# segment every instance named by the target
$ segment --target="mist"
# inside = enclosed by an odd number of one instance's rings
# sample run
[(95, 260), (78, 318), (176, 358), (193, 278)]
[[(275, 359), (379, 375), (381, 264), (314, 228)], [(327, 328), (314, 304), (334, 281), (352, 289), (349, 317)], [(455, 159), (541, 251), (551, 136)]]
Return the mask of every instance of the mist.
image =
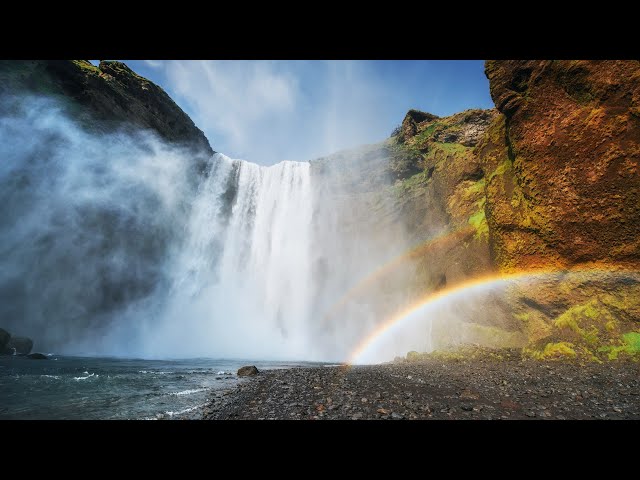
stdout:
[(413, 275), (411, 268), (401, 269), (355, 295), (344, 296), (380, 266), (409, 248), (409, 241), (391, 192), (386, 147), (381, 143), (309, 162), (282, 162), (268, 168), (215, 153), (202, 174), (190, 152), (167, 145), (150, 132), (91, 133), (71, 120), (62, 106), (50, 98), (4, 97), (0, 106), (0, 192), (2, 203), (0, 250), (0, 306), (4, 329), (34, 338), (36, 349), (61, 353), (153, 358), (198, 357), (343, 361), (370, 330), (407, 301), (407, 287)]

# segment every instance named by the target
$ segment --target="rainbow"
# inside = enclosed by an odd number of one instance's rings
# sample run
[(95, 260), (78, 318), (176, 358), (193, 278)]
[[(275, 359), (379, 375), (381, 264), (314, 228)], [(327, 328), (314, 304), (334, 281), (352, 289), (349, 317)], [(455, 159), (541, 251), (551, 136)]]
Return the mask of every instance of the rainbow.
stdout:
[(355, 284), (328, 309), (324, 316), (325, 319), (332, 316), (350, 300), (373, 285), (377, 281), (399, 266), (406, 261), (422, 257), (428, 254), (430, 250), (446, 245), (449, 242), (456, 242), (467, 238), (475, 233), (475, 229), (472, 225), (457, 230), (443, 233), (424, 242), (391, 259)]
[(494, 274), (473, 279), (455, 286), (427, 294), (406, 308), (398, 312), (378, 326), (361, 341), (349, 357), (348, 364), (362, 363), (362, 358), (368, 350), (383, 340), (389, 334), (396, 331), (408, 320), (413, 319), (415, 315), (423, 312), (432, 307), (450, 300), (461, 294), (467, 294), (485, 288), (490, 288), (516, 281), (525, 280), (537, 280), (550, 275), (564, 275), (576, 273), (605, 273), (610, 275), (621, 273), (628, 274), (633, 273), (637, 274), (637, 270), (629, 270), (622, 268), (615, 270), (598, 268), (590, 266), (563, 270), (557, 269), (546, 269), (522, 271), (509, 274)]

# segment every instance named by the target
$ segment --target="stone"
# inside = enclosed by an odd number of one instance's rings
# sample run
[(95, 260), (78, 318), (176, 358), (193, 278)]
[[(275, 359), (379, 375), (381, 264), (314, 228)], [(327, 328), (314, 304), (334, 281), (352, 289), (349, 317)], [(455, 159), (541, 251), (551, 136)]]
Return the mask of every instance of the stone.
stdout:
[(243, 376), (253, 376), (258, 374), (259, 373), (258, 369), (254, 366), (243, 366), (237, 371), (237, 375), (242, 377)]

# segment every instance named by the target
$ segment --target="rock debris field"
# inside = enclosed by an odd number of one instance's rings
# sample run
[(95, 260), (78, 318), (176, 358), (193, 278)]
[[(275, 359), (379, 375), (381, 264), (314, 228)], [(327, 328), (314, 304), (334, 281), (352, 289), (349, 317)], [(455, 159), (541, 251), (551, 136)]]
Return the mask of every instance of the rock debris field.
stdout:
[(640, 365), (634, 362), (590, 363), (582, 365), (575, 363), (545, 362), (515, 358), (500, 360), (486, 358), (465, 360), (430, 359), (419, 363), (403, 363), (369, 366), (296, 368), (281, 370), (261, 371), (257, 376), (243, 379), (234, 390), (215, 393), (210, 402), (200, 413), (204, 419), (276, 419), (299, 420), (342, 419), (354, 420), (369, 419), (392, 420), (439, 419), (640, 419)]

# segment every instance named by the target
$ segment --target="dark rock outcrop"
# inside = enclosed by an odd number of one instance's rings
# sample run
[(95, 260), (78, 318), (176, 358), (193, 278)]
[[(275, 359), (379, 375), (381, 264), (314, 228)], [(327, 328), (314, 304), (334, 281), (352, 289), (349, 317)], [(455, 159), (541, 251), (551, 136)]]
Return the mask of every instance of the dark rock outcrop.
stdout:
[(240, 376), (253, 376), (258, 374), (259, 373), (258, 369), (254, 366), (243, 366), (237, 371), (237, 375)]
[(16, 354), (26, 355), (30, 353), (33, 347), (33, 340), (27, 337), (12, 336), (7, 344), (7, 348), (11, 349), (15, 349)]
[(136, 74), (122, 62), (112, 61), (101, 61), (97, 67), (85, 60), (1, 60), (0, 65), (0, 93), (36, 93), (57, 96), (70, 104), (75, 117), (91, 128), (107, 130), (133, 127), (152, 130), (165, 140), (188, 148), (207, 157), (214, 153), (202, 131), (198, 129), (189, 117), (168, 95), (163, 89), (147, 79)]
[(419, 126), (421, 123), (428, 122), (438, 119), (436, 115), (413, 109), (408, 111), (401, 125), (400, 136), (400, 141), (404, 142), (409, 138), (417, 134), (419, 130)]
[[(157, 188), (132, 178), (130, 193), (109, 202), (77, 201), (75, 187), (65, 194), (71, 202), (60, 202), (41, 218), (56, 218), (54, 226), (33, 229), (36, 248), (30, 249), (28, 261), (33, 278), (17, 273), (2, 276), (0, 283), (0, 310), (11, 332), (19, 331), (34, 338), (43, 349), (58, 350), (97, 328), (105, 328), (115, 311), (150, 294), (162, 279), (161, 269), (157, 268), (166, 258), (178, 221), (167, 221), (165, 200)], [(138, 75), (121, 62), (102, 61), (98, 67), (84, 60), (0, 60), (0, 115), (3, 119), (23, 118), (22, 107), (34, 107), (31, 111), (36, 118), (39, 101), (47, 101), (47, 113), (60, 111), (60, 118), (69, 119), (82, 130), (93, 134), (103, 145), (98, 156), (109, 162), (109, 152), (120, 142), (133, 150), (150, 151), (156, 146), (147, 135), (139, 135), (140, 131), (149, 132), (176, 153), (188, 188), (195, 193), (213, 151), (203, 133), (168, 95), (154, 83)], [(67, 143), (75, 134), (65, 135), (56, 124), (49, 133), (33, 133), (37, 154), (27, 153), (1, 179), (5, 211), (2, 216), (2, 227), (20, 224), (20, 218), (36, 208), (30, 203), (42, 197), (33, 189), (45, 177), (54, 185), (59, 172), (56, 154), (66, 154)], [(51, 287), (52, 293), (37, 301), (37, 308), (30, 308), (33, 299), (28, 289), (48, 288), (49, 280), (35, 265), (55, 275), (60, 272), (65, 278)], [(98, 189), (115, 187), (108, 169), (91, 168), (86, 178), (100, 178)], [(188, 217), (189, 204), (186, 190), (183, 202), (177, 202), (168, 209)], [(51, 247), (52, 243), (66, 244), (59, 237), (81, 239), (68, 249)], [(11, 243), (3, 243), (5, 255), (13, 255)], [(93, 162), (82, 162), (84, 169)], [(67, 314), (70, 307), (78, 314)], [(79, 178), (85, 173), (78, 169)], [(92, 286), (82, 285), (88, 280)]]
[[(400, 212), (398, 216), (404, 219), (411, 242), (415, 247), (405, 256), (403, 264), (413, 264), (413, 283), (404, 290), (409, 305), (428, 293), (458, 285), (469, 279), (485, 275), (495, 270), (489, 246), (489, 231), (485, 216), (485, 175), (481, 159), (474, 148), (479, 144), (492, 122), (499, 114), (495, 109), (487, 110), (469, 110), (447, 117), (438, 117), (426, 114), (418, 116), (414, 110), (405, 117), (403, 133), (390, 139), (390, 169), (396, 179), (394, 187)], [(490, 296), (480, 308), (485, 314), (470, 317), (460, 314), (461, 322), (454, 326), (450, 321), (446, 325), (433, 322), (434, 347), (462, 341), (491, 346), (504, 346), (524, 343), (517, 324), (500, 298)]]

